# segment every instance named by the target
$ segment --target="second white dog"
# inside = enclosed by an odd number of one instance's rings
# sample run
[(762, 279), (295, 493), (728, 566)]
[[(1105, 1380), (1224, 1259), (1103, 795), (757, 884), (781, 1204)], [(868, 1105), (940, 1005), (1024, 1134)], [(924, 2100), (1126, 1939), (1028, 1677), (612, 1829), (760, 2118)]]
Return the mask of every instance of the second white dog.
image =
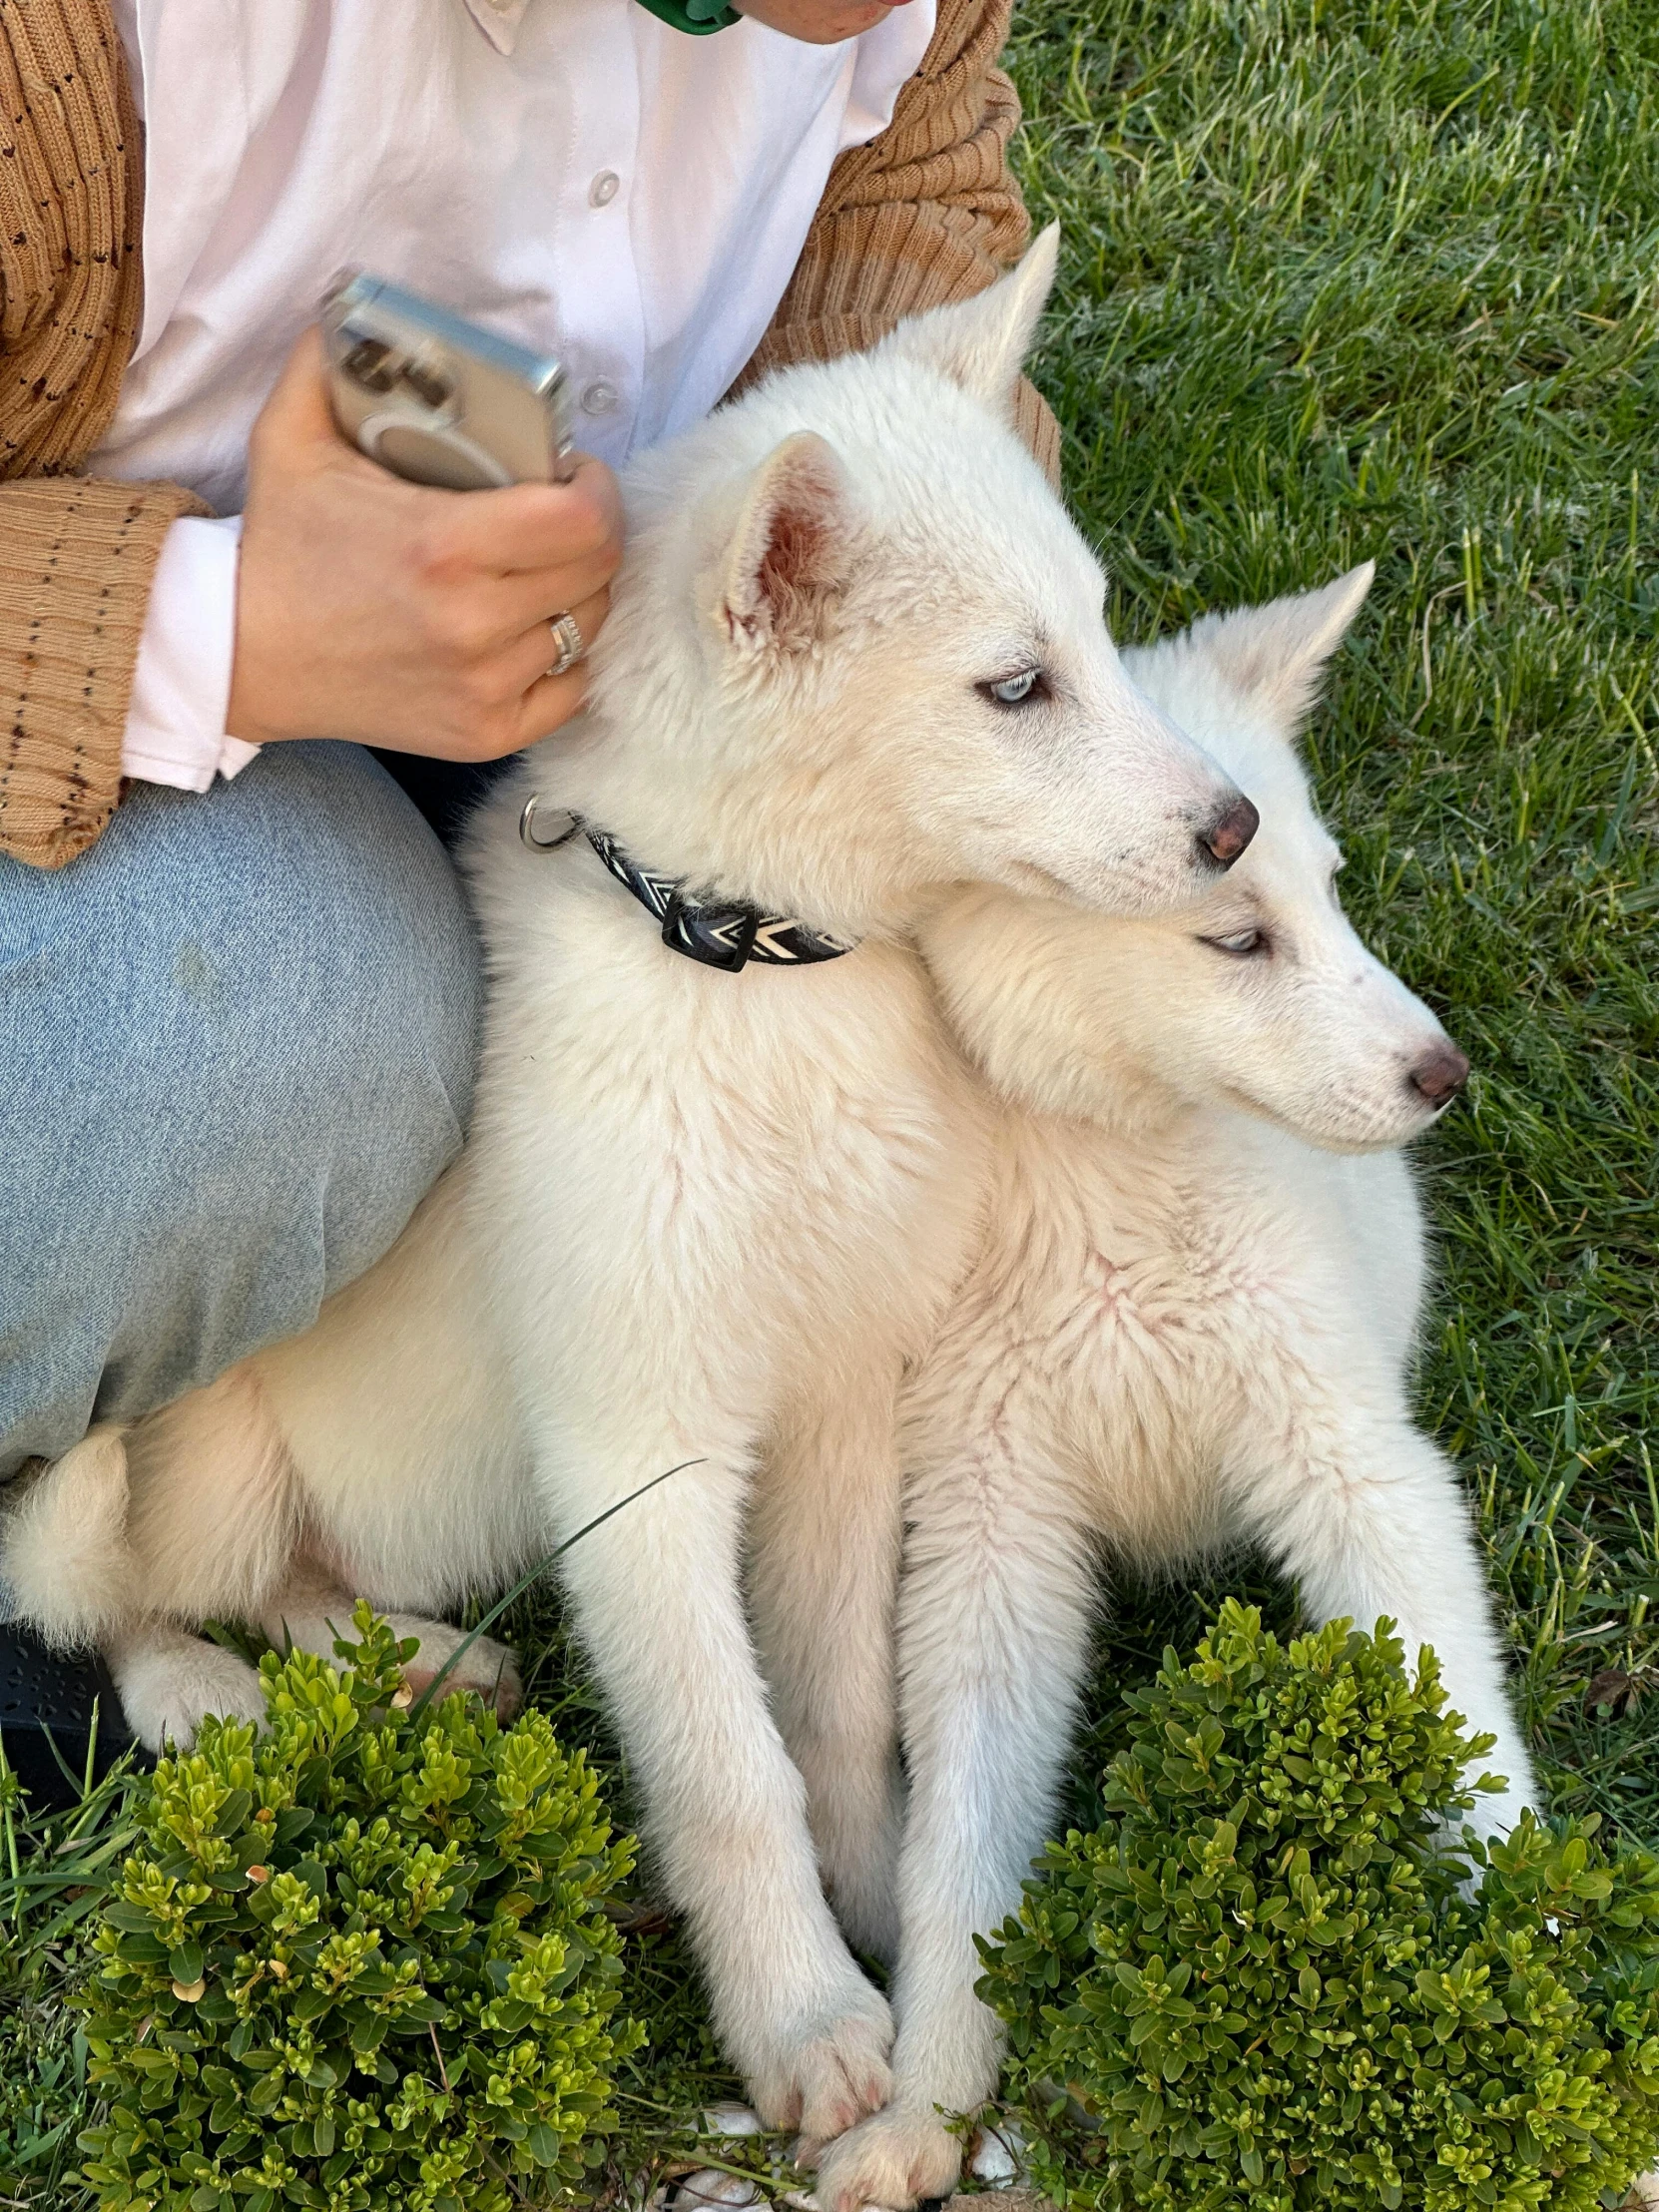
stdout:
[(1198, 908), (1159, 920), (1113, 921), (987, 891), (964, 895), (923, 939), (953, 1029), (1004, 1100), (989, 1238), (908, 1400), (904, 1455), (913, 1474), (901, 1609), (902, 1737), (911, 1787), (902, 1849), (893, 2101), (828, 2149), (816, 2193), (834, 2212), (910, 2204), (954, 2185), (961, 2146), (935, 2112), (970, 2112), (995, 2090), (999, 2025), (975, 1995), (975, 1936), (1001, 1924), (1049, 1832), (1085, 1658), (1101, 1547), (1161, 1570), (1234, 1543), (1256, 1542), (1294, 1578), (1313, 1617), (1394, 1618), (1409, 1652), (1433, 1644), (1454, 1708), (1498, 1742), (1487, 1764), (1508, 1782), (1474, 1817), (1501, 1830), (1535, 1797), (1527, 1754), (1510, 1714), (1490, 1602), (1454, 1468), (1411, 1419), (1407, 1372), (1425, 1272), (1419, 1210), (1399, 1147), (1427, 1126), (1463, 1082), (1468, 1065), (1426, 1008), (1365, 950), (1337, 903), (1338, 848), (1315, 817), (1292, 741), (1301, 713), (1371, 581), (1368, 567), (1315, 594), (1202, 622), (1184, 636), (1124, 658), (1142, 690), (1236, 773), (1261, 804), (1264, 826), (1249, 852)]

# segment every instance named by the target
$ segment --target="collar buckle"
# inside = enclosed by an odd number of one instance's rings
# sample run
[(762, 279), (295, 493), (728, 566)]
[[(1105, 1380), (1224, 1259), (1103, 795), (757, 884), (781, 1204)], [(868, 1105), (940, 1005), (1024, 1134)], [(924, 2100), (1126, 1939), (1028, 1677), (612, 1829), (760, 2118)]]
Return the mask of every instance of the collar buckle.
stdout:
[(754, 907), (705, 907), (685, 901), (678, 885), (671, 892), (662, 927), (663, 942), (672, 949), (718, 969), (736, 973), (745, 966), (756, 943), (760, 918)]

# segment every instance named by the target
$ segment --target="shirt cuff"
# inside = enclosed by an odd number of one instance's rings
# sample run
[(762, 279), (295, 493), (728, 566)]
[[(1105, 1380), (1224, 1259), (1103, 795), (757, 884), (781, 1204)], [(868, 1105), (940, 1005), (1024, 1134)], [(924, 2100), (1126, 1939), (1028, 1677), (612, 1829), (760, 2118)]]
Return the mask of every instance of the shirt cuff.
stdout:
[(122, 773), (138, 780), (201, 793), (209, 790), (216, 776), (235, 777), (260, 749), (230, 736), (226, 729), (235, 641), (237, 580), (242, 517), (223, 518), (180, 518), (168, 530), (156, 568), (134, 675), (123, 742)]

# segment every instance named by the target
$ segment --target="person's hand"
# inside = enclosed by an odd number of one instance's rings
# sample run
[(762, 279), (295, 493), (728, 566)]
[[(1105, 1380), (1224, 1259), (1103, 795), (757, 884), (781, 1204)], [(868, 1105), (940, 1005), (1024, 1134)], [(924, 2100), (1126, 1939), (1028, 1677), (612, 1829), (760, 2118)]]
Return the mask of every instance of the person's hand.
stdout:
[(604, 619), (622, 545), (622, 514), (615, 478), (601, 462), (584, 456), (571, 483), (457, 492), (408, 484), (361, 455), (336, 431), (328, 404), (320, 336), (313, 329), (297, 345), (254, 427), (239, 575), (235, 655), (227, 729), (249, 743), (331, 737), (455, 761), (496, 759), (547, 735), (578, 711), (586, 690), (583, 664), (556, 678), (545, 673), (560, 655), (549, 619), (568, 611), (590, 645)]

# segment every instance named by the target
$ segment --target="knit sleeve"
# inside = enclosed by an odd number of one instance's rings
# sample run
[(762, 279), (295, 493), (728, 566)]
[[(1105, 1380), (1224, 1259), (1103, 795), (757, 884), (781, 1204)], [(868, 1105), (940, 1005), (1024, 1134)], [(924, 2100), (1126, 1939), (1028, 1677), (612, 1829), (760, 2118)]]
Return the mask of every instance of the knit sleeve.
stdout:
[(180, 514), (206, 511), (194, 495), (174, 485), (95, 482), (77, 475), (112, 419), (140, 313), (140, 135), (107, 0), (0, 0), (0, 849), (39, 866), (59, 866), (95, 840), (119, 802), (125, 714), (154, 570), (167, 529)]
[[(836, 161), (795, 273), (770, 327), (739, 381), (739, 389), (772, 369), (803, 359), (822, 360), (870, 346), (903, 316), (972, 295), (990, 284), (1024, 250), (1031, 227), (1006, 156), (1020, 110), (1013, 84), (995, 65), (1007, 32), (1012, 0), (941, 0), (936, 30), (918, 72), (901, 88), (889, 126), (867, 145), (846, 151)], [(1017, 397), (1017, 426), (1053, 480), (1058, 481), (1059, 431), (1051, 411), (1024, 379)]]
[(36, 866), (59, 867), (97, 839), (119, 803), (127, 709), (153, 575), (168, 528), (181, 514), (207, 512), (196, 496), (176, 486), (57, 477), (0, 484), (0, 848)]

